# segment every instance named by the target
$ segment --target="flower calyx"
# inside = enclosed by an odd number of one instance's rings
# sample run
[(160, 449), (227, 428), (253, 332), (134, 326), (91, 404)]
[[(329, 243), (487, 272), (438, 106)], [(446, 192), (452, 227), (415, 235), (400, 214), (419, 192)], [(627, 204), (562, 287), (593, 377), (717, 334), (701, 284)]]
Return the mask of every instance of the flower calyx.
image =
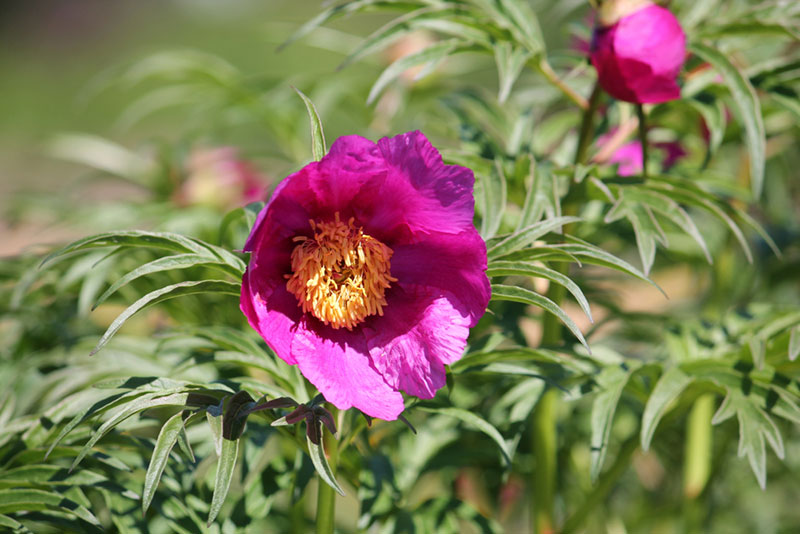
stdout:
[(319, 445), (321, 441), (321, 423), (334, 435), (336, 435), (337, 429), (333, 416), (322, 404), (324, 399), (319, 395), (308, 404), (300, 404), (294, 403), (295, 409), (285, 416), (273, 422), (271, 426), (276, 426), (293, 425), (301, 421), (305, 420), (306, 424), (306, 433), (309, 440), (315, 445)]

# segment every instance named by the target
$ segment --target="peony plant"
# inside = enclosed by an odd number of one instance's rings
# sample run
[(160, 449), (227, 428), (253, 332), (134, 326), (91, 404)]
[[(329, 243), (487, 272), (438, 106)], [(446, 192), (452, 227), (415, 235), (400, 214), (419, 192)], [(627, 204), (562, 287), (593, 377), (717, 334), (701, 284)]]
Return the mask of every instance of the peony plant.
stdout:
[[(149, 230), (114, 230), (80, 239), (44, 256), (15, 257), (0, 269), (0, 527), (17, 532), (320, 532), (481, 532), (795, 532), (800, 524), (788, 504), (796, 489), (800, 410), (797, 184), (797, 26), (800, 11), (784, 3), (734, 1), (715, 11), (706, 3), (604, 0), (575, 10), (565, 4), (517, 0), (356, 0), (328, 6), (288, 38), (293, 75), (269, 67), (257, 74), (215, 56), (187, 51), (161, 52), (123, 70), (122, 84), (146, 92), (124, 117), (172, 104), (200, 121), (177, 122), (178, 139), (136, 152), (91, 136), (72, 136), (58, 151), (113, 172), (150, 194), (114, 204), (115, 213), (138, 213)], [(352, 50), (341, 53), (354, 36), (321, 27), (336, 19), (377, 9), (394, 12)], [(321, 45), (345, 67), (384, 47), (377, 72), (354, 69), (308, 73)], [(588, 53), (559, 48), (567, 20), (594, 34)], [(425, 36), (414, 47), (394, 46), (413, 34)], [(268, 196), (265, 176), (284, 176)], [(202, 104), (185, 111), (187, 90)], [(340, 135), (328, 151), (323, 130)], [(187, 146), (223, 147), (185, 154)]]
[(441, 156), (420, 131), (382, 139), (376, 144), (355, 135), (337, 139), (326, 156), (286, 178), (260, 213), (243, 250), (252, 253), (242, 283), (241, 308), (251, 324), (281, 359), (297, 367), (328, 401), (341, 410), (353, 407), (372, 417), (394, 421), (405, 408), (401, 392), (428, 400), (445, 384), (445, 366), (461, 358), (470, 330), (484, 314), (491, 293), (486, 273), (486, 246), (474, 227), (473, 172), (466, 168), (442, 163)]

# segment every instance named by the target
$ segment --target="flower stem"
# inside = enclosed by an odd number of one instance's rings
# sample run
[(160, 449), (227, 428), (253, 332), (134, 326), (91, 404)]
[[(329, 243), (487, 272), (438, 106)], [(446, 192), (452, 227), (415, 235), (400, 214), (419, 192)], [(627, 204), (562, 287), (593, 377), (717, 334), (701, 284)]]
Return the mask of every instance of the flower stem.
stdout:
[(533, 532), (540, 534), (549, 534), (554, 532), (553, 514), (556, 480), (557, 452), (557, 433), (556, 426), (557, 390), (549, 389), (540, 397), (533, 414), (532, 437), (535, 460), (535, 472), (533, 478), (533, 491), (532, 524)]
[[(335, 490), (326, 483), (321, 480), (319, 482), (317, 498), (316, 529), (316, 534), (333, 534), (335, 523)], [(323, 444), (331, 470), (335, 475), (338, 462), (338, 443), (335, 437), (322, 426), (321, 431)], [(332, 406), (330, 411), (335, 421), (338, 419), (338, 409)]]
[(589, 106), (589, 102), (582, 96), (563, 82), (558, 76), (546, 59), (541, 59), (536, 65), (541, 74), (553, 85), (563, 92), (571, 101), (584, 110), (588, 110)]
[(575, 154), (574, 161), (576, 165), (587, 161), (587, 153), (592, 141), (594, 132), (594, 120), (595, 112), (599, 105), (602, 94), (602, 90), (599, 83), (595, 83), (594, 87), (590, 96), (587, 107), (583, 115), (580, 127), (578, 142)]
[(642, 178), (646, 180), (648, 176), (647, 166), (648, 162), (648, 153), (647, 132), (646, 115), (642, 104), (637, 104), (636, 108), (638, 119), (638, 134), (642, 149)]
[(292, 534), (302, 534), (307, 532), (307, 526), (305, 510), (305, 492), (301, 491), (298, 485), (303, 456), (304, 452), (298, 447), (293, 469), (294, 475), (290, 491), (291, 501), (291, 505), (289, 515)]
[[(547, 534), (555, 531), (554, 520), (554, 507), (556, 487), (557, 453), (557, 427), (558, 391), (550, 388), (542, 396), (532, 414), (531, 425), (533, 450), (536, 461), (536, 466), (532, 484), (532, 531), (539, 534)], [(594, 132), (593, 126), (594, 116), (601, 99), (602, 91), (597, 83), (584, 110), (574, 161), (575, 165), (585, 163)], [(543, 315), (541, 344), (545, 346), (560, 346), (563, 342), (563, 329), (560, 321), (555, 315), (547, 313)], [(567, 290), (559, 284), (551, 284), (546, 296), (560, 307)], [(578, 198), (568, 202), (564, 209), (565, 215), (573, 214), (582, 199)], [(568, 263), (560, 262), (555, 268), (564, 275), (568, 269)]]
[(602, 503), (617, 481), (626, 471), (629, 467), (631, 458), (638, 446), (639, 442), (639, 435), (637, 433), (626, 441), (622, 446), (613, 465), (603, 474), (593, 490), (578, 510), (565, 522), (561, 532), (565, 534), (575, 531), (582, 526), (592, 510)]

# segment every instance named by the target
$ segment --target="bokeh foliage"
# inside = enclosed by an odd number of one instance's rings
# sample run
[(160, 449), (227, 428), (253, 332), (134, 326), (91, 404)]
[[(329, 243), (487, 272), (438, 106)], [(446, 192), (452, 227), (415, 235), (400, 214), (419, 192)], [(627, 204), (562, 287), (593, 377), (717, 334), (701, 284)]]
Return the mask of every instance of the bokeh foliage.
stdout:
[[(106, 119), (128, 133), (173, 120), (167, 136), (154, 134), (129, 147), (111, 135), (61, 134), (47, 145), (51, 153), (94, 169), (88, 179), (133, 184), (140, 195), (100, 205), (21, 196), (10, 212), (21, 221), (44, 210), (96, 229), (115, 228), (42, 254), (19, 254), (0, 263), (0, 526), (23, 532), (303, 532), (313, 528), (312, 487), (328, 482), (345, 493), (337, 518), (341, 532), (516, 532), (528, 528), (536, 486), (553, 474), (552, 520), (564, 532), (792, 532), (800, 528), (796, 480), (800, 463), (800, 329), (798, 185), (800, 7), (788, 2), (671, 1), (670, 6), (686, 28), (692, 54), (683, 73), (683, 99), (648, 109), (651, 139), (680, 142), (689, 154), (674, 169), (662, 170), (662, 155), (652, 153), (650, 177), (622, 176), (590, 146), (586, 161), (576, 159), (582, 110), (589, 106), (595, 75), (582, 54), (571, 47), (564, 29), (588, 37), (585, 3), (512, 0), (357, 0), (323, 6), (305, 25), (285, 23), (281, 38), (256, 43), (264, 51), (287, 39), (285, 51), (345, 68), (331, 76), (283, 75), (203, 49), (162, 50), (111, 69), (93, 91), (131, 95), (124, 107)], [(238, 252), (262, 203), (234, 209), (176, 203), (176, 192), (187, 178), (186, 159), (195, 145), (238, 145), (274, 180), (325, 152), (322, 134), (359, 133), (372, 137), (414, 128), (427, 132), (449, 162), (471, 167), (476, 175), (476, 224), (487, 243), (493, 299), (463, 358), (449, 368), (448, 385), (431, 401), (408, 400), (405, 416), (415, 431), (399, 422), (369, 421), (354, 410), (336, 415), (340, 454), (334, 475), (313, 433), (326, 431), (319, 412), (288, 425), (296, 405), (268, 402), (287, 397), (316, 407), (315, 392), (294, 367), (287, 366), (247, 327), (235, 297), (247, 257)], [(602, 112), (588, 133), (591, 140), (632, 123), (633, 107), (601, 96)], [(531, 416), (547, 402), (557, 416), (556, 435)], [(421, 34), (422, 49), (403, 56), (393, 46)], [(556, 342), (541, 335), (551, 316), (566, 327)], [(535, 452), (543, 437), (553, 446), (552, 462)]]

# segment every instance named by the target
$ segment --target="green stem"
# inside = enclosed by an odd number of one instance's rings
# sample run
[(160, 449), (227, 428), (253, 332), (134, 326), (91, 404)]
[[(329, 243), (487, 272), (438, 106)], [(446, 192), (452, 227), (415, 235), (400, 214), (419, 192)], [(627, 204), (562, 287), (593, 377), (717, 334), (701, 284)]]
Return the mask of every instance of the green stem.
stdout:
[(642, 178), (646, 180), (648, 177), (648, 172), (647, 168), (648, 164), (648, 154), (647, 129), (646, 117), (643, 106), (642, 104), (637, 104), (636, 109), (639, 123), (638, 126), (638, 135), (642, 150)]
[(304, 452), (298, 448), (293, 470), (294, 474), (292, 485), (290, 490), (291, 502), (290, 510), (289, 514), (290, 518), (291, 532), (294, 534), (304, 534), (307, 530), (305, 510), (305, 492), (301, 491), (297, 484), (300, 474), (303, 456)]
[[(334, 489), (320, 479), (318, 487), (317, 501), (316, 530), (316, 534), (333, 534), (335, 525), (335, 500), (336, 494)], [(322, 426), (321, 431), (324, 448), (328, 458), (328, 462), (333, 473), (336, 473), (338, 461), (338, 443), (335, 437)], [(338, 417), (338, 410), (331, 406), (330, 410), (334, 420), (341, 424)]]
[(582, 505), (565, 523), (562, 530), (563, 534), (575, 531), (583, 525), (591, 511), (603, 502), (620, 477), (623, 475), (629, 466), (631, 457), (637, 448), (639, 441), (638, 433), (626, 441), (623, 445), (614, 463), (601, 477), (597, 484)]
[(586, 99), (563, 82), (558, 76), (546, 59), (541, 59), (536, 65), (541, 74), (553, 85), (556, 87), (575, 104), (584, 110), (588, 110), (589, 104)]
[[(532, 528), (534, 533), (545, 534), (554, 532), (554, 507), (556, 488), (557, 454), (557, 427), (558, 391), (554, 389), (547, 390), (537, 404), (531, 418), (532, 442), (536, 468), (532, 483)], [(587, 152), (593, 138), (593, 126), (594, 116), (603, 93), (597, 83), (584, 110), (574, 161), (576, 165), (586, 161)], [(557, 347), (563, 343), (563, 327), (559, 319), (553, 314), (544, 313), (542, 324), (542, 345)], [(566, 288), (559, 284), (551, 284), (546, 295), (559, 307), (566, 294)], [(574, 199), (565, 206), (564, 212), (568, 215), (576, 212), (581, 199)], [(568, 262), (559, 262), (554, 268), (565, 275), (568, 270)]]
[(576, 165), (587, 161), (587, 153), (592, 141), (594, 132), (594, 120), (595, 112), (599, 105), (602, 94), (602, 90), (599, 83), (595, 83), (594, 87), (590, 96), (587, 109), (583, 115), (580, 128), (578, 142), (574, 159)]
[(533, 532), (541, 534), (548, 534), (554, 532), (553, 515), (556, 481), (557, 447), (556, 413), (558, 397), (557, 390), (551, 389), (544, 393), (538, 402), (533, 414), (532, 437), (536, 466), (533, 481), (533, 510), (532, 522)]

